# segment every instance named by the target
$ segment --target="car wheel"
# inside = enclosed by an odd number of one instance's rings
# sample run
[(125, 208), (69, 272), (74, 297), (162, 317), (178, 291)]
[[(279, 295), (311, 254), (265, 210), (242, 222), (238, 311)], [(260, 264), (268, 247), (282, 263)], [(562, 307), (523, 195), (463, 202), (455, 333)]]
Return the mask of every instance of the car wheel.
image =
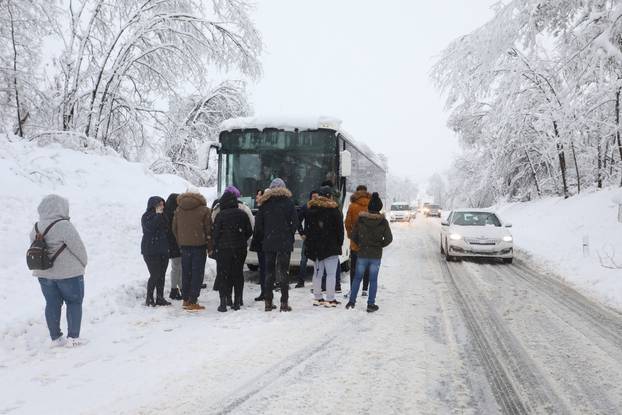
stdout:
[(456, 258), (448, 254), (449, 250), (448, 245), (446, 240), (445, 242), (445, 247), (444, 252), (446, 261), (449, 262), (456, 260), (454, 259)]
[(260, 268), (259, 267), (258, 265), (251, 264), (247, 264), (248, 269), (251, 271), (256, 271)]
[(503, 258), (503, 263), (508, 264), (512, 264), (513, 262), (513, 258)]

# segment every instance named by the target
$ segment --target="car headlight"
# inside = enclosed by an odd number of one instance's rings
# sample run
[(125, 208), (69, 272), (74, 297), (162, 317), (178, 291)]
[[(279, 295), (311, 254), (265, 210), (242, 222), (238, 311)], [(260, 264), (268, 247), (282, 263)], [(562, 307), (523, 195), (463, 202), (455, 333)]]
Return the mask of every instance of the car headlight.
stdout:
[(505, 236), (501, 239), (505, 242), (511, 242), (513, 241), (513, 237), (508, 235), (506, 236)]
[(451, 240), (455, 240), (455, 241), (463, 239), (461, 235), (456, 233), (453, 233), (449, 235), (449, 237)]

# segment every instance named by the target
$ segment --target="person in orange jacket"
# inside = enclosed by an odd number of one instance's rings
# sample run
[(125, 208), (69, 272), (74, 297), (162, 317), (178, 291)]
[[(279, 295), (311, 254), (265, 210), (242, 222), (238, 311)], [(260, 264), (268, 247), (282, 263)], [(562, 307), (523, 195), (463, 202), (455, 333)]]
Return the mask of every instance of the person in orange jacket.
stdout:
[[(368, 205), (372, 195), (367, 191), (367, 187), (364, 185), (358, 185), (356, 191), (350, 198), (350, 204), (346, 215), (345, 226), (348, 237), (350, 240), (350, 278), (351, 288), (353, 282), (356, 268), (356, 264), (358, 256), (359, 247), (352, 239), (352, 231), (361, 213), (368, 212)], [(369, 273), (366, 271), (363, 278), (363, 287), (362, 296), (367, 296), (369, 284)]]

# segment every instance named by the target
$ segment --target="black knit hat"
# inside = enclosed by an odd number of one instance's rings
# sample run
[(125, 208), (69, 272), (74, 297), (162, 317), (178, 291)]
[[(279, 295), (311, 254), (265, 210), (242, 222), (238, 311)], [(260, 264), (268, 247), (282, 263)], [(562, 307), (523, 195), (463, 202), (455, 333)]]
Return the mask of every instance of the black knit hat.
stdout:
[(375, 213), (379, 213), (382, 209), (383, 208), (383, 204), (377, 192), (374, 192), (369, 202), (368, 207), (369, 212)]
[(332, 190), (330, 187), (326, 186), (321, 186), (318, 192), (319, 196), (326, 197), (330, 198), (332, 194)]

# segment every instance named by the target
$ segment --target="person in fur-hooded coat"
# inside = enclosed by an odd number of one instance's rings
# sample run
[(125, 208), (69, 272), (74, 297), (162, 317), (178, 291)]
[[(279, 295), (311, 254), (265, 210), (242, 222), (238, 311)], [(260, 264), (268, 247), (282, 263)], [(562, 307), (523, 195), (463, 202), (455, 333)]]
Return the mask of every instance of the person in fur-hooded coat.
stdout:
[(273, 298), (273, 286), (275, 282), (280, 285), (281, 295), (281, 311), (291, 311), (288, 302), (288, 294), (289, 286), (288, 275), (290, 258), (294, 243), (294, 235), (298, 228), (298, 215), (292, 197), (292, 193), (287, 189), (283, 180), (278, 178), (273, 180), (268, 191), (261, 197), (261, 206), (255, 219), (255, 238), (261, 241), (262, 249), (266, 263), (266, 283), (264, 288), (265, 310), (270, 312), (273, 308), (272, 302)]
[[(322, 187), (319, 192), (319, 197), (308, 202), (305, 224), (305, 252), (307, 257), (315, 262), (315, 271), (313, 279), (313, 288), (315, 299), (315, 305), (323, 305), (333, 307), (339, 304), (335, 297), (335, 285), (336, 275), (334, 271), (339, 265), (339, 256), (342, 252), (342, 246), (344, 238), (344, 227), (343, 218), (338, 204), (330, 198), (330, 188)], [(326, 283), (327, 299), (323, 300), (321, 288), (322, 277), (325, 271), (327, 276)]]

